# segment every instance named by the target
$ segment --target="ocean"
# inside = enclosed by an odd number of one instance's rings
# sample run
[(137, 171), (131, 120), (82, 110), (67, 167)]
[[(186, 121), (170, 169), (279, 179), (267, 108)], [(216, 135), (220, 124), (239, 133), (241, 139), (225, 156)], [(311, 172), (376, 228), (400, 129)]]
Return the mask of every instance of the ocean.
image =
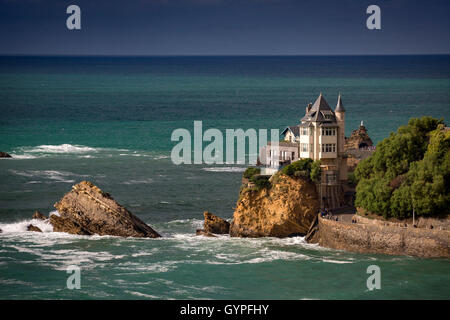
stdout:
[[(425, 56), (219, 57), (0, 57), (0, 150), (12, 154), (14, 159), (0, 159), (0, 286), (0, 299), (450, 299), (450, 260), (350, 253), (307, 244), (302, 237), (245, 239), (227, 237), (209, 238), (195, 236), (195, 230), (202, 227), (204, 210), (227, 219), (232, 218), (245, 165), (229, 164), (174, 165), (170, 158), (172, 148), (171, 133), (179, 127), (193, 131), (193, 121), (202, 120), (204, 129), (280, 129), (297, 124), (309, 102), (314, 102), (321, 91), (333, 109), (340, 91), (346, 111), (346, 136), (363, 121), (373, 141), (378, 143), (411, 118), (427, 115), (448, 120), (450, 116), (450, 55)], [(33, 220), (44, 233), (26, 232), (35, 209), (47, 214), (55, 210), (52, 205), (81, 180), (90, 180), (164, 236), (159, 239), (136, 239), (107, 236), (78, 236), (51, 232), (51, 226)], [(366, 284), (369, 265), (378, 265), (381, 271), (381, 289), (370, 291)], [(80, 266), (81, 289), (67, 289), (69, 265)]]

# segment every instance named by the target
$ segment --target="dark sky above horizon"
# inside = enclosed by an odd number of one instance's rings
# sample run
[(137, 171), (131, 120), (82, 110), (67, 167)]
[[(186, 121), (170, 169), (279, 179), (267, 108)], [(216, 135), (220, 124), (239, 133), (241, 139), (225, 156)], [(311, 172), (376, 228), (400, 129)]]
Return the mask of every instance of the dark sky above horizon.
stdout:
[[(0, 0), (0, 54), (101, 55), (327, 55), (360, 54), (450, 54), (450, 0), (413, 1), (407, 0), (190, 0)], [(66, 9), (71, 3), (81, 7), (81, 30), (71, 31), (66, 28)], [(381, 30), (370, 30), (366, 28), (366, 9), (371, 3), (381, 7)]]

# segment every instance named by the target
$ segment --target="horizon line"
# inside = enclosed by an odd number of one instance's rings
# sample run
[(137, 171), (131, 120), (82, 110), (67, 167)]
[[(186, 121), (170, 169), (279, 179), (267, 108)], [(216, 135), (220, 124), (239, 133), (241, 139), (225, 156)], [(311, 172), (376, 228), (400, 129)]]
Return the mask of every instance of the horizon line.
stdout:
[(144, 57), (209, 57), (355, 57), (364, 56), (368, 57), (385, 56), (446, 56), (450, 55), (450, 51), (449, 53), (410, 53), (392, 54), (388, 53), (382, 54), (154, 54), (156, 55), (150, 54), (40, 54), (16, 53), (6, 54), (0, 53), (0, 57)]

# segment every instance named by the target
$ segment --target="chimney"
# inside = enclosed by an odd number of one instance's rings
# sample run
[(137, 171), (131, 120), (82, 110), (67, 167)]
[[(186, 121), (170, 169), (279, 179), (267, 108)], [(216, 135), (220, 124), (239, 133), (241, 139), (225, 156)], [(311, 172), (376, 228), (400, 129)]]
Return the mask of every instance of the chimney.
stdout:
[(312, 105), (311, 101), (306, 108), (306, 114), (309, 112), (312, 106)]

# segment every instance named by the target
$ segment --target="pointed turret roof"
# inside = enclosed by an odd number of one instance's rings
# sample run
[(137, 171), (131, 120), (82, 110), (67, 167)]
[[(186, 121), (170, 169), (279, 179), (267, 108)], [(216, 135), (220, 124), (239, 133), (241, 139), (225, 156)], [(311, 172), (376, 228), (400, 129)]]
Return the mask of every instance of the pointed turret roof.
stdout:
[(338, 99), (336, 107), (335, 112), (344, 112), (346, 111), (343, 105), (341, 98), (341, 94), (339, 92)]

